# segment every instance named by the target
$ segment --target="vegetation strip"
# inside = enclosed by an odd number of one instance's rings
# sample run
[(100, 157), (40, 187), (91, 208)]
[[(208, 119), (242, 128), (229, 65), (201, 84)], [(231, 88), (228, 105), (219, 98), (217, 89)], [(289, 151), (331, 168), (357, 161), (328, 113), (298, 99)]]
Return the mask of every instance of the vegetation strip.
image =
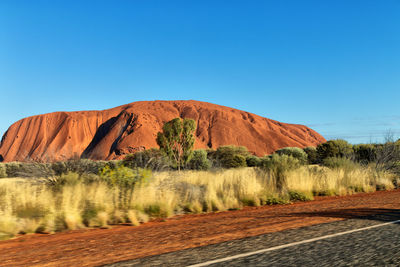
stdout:
[(239, 254), (219, 259), (209, 261), (187, 266), (190, 267), (198, 267), (207, 266), (213, 264), (224, 262), (236, 259), (250, 256), (267, 252), (281, 249), (299, 245), (313, 242), (334, 237), (348, 234), (367, 230), (392, 224), (400, 223), (400, 219), (395, 221), (393, 221), (376, 225), (374, 225), (357, 229), (347, 231), (328, 235), (323, 236), (306, 240), (295, 242), (283, 245), (273, 247), (255, 251), (246, 253)]
[[(74, 161), (47, 163), (0, 163), (0, 177), (7, 177), (12, 179), (0, 179), (0, 239), (7, 239), (18, 234), (35, 233), (48, 233), (88, 227), (103, 227), (123, 223), (138, 225), (154, 218), (167, 218), (177, 214), (207, 212), (240, 209), (245, 206), (254, 206), (278, 204), (287, 204), (297, 201), (308, 201), (319, 195), (339, 196), (362, 192), (371, 192), (398, 188), (400, 183), (400, 141), (376, 145), (360, 145), (354, 146), (343, 140), (331, 140), (314, 148), (285, 147), (261, 158), (250, 154), (245, 147), (222, 146), (214, 150), (193, 150), (196, 125), (193, 120), (176, 118), (166, 123), (156, 139), (161, 149), (153, 149), (137, 152), (121, 161), (95, 161), (84, 159)], [(32, 178), (24, 180), (10, 178), (20, 176)]]

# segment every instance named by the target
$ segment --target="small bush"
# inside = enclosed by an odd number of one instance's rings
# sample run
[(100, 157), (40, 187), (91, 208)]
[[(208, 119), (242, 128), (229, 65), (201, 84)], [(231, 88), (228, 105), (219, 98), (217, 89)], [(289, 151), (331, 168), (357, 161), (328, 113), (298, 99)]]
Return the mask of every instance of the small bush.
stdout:
[(31, 218), (35, 219), (42, 218), (48, 213), (47, 209), (43, 206), (39, 205), (35, 205), (35, 203), (25, 203), (25, 205), (20, 205), (16, 207), (15, 211), (14, 211), (16, 216), (20, 218)]
[(47, 179), (47, 184), (55, 191), (61, 191), (61, 189), (65, 186), (72, 186), (76, 185), (81, 182), (81, 178), (79, 174), (78, 173), (68, 172), (70, 173), (62, 174), (59, 176), (51, 177)]
[(54, 175), (54, 173), (51, 167), (51, 164), (45, 163), (32, 163), (14, 162), (10, 162), (4, 164), (6, 168), (6, 172), (8, 177), (49, 177)]
[(59, 175), (70, 172), (72, 170), (68, 170), (66, 166), (65, 162), (55, 162), (51, 164), (51, 167), (55, 175), (59, 176)]
[(262, 196), (261, 195), (260, 201), (261, 199), (261, 205), (271, 205), (286, 204), (290, 203), (289, 199), (286, 197), (276, 195), (272, 194), (266, 194)]
[(140, 184), (145, 182), (149, 179), (151, 175), (151, 171), (146, 169), (131, 169), (124, 166), (120, 166), (114, 169), (111, 168), (107, 166), (101, 170), (100, 175), (103, 180), (111, 187), (117, 187), (121, 189), (124, 188), (133, 188), (135, 185)]
[(290, 191), (288, 192), (290, 200), (291, 201), (309, 201), (314, 199), (312, 194), (311, 193), (307, 193), (296, 191)]
[(320, 159), (323, 160), (329, 157), (351, 157), (353, 154), (353, 149), (352, 145), (347, 142), (347, 141), (339, 139), (335, 140), (330, 140), (325, 143), (319, 144), (317, 147), (317, 152)]
[(380, 170), (384, 170), (389, 171), (398, 175), (400, 175), (400, 143), (399, 141), (395, 142), (393, 142), (389, 140), (383, 144), (376, 145), (376, 161), (375, 159), (376, 167)]
[(221, 146), (215, 151), (211, 151), (207, 154), (213, 163), (213, 166), (217, 167), (228, 168), (232, 168), (245, 167), (247, 166), (246, 162), (246, 158), (250, 155), (247, 149), (248, 148), (243, 147), (227, 146)]
[(126, 210), (128, 209), (132, 200), (134, 189), (137, 186), (146, 183), (150, 178), (152, 174), (151, 170), (145, 169), (132, 169), (122, 165), (114, 169), (107, 166), (100, 172), (100, 177), (107, 183), (109, 187), (119, 189), (119, 194), (118, 199), (114, 200), (114, 203), (119, 203), (119, 208)]
[(0, 178), (6, 178), (7, 176), (6, 165), (4, 163), (0, 163)]
[(393, 178), (392, 182), (393, 184), (395, 189), (400, 189), (400, 177), (396, 176), (394, 177)]
[(207, 157), (207, 151), (205, 150), (195, 150), (194, 152), (193, 150), (193, 155), (186, 167), (189, 169), (196, 170), (209, 170), (211, 166), (211, 162), (210, 161)]
[(358, 164), (349, 159), (346, 158), (330, 157), (323, 160), (323, 165), (329, 168), (334, 169), (342, 169), (346, 171), (351, 171), (357, 168), (358, 166)]
[(326, 190), (315, 191), (315, 190), (312, 192), (314, 196), (336, 196), (337, 194), (337, 192), (333, 189), (324, 189)]
[(308, 157), (306, 153), (305, 153), (303, 149), (296, 147), (285, 147), (274, 152), (280, 155), (286, 155), (291, 156), (294, 158), (298, 159), (301, 164), (306, 164), (308, 161)]
[(228, 157), (223, 160), (222, 163), (224, 168), (234, 168), (245, 167), (247, 166), (246, 162), (246, 158), (244, 156), (240, 155), (233, 155), (232, 157)]
[(203, 207), (201, 203), (198, 201), (192, 201), (194, 202), (189, 202), (184, 205), (183, 210), (190, 213), (201, 213), (203, 211)]
[(240, 200), (243, 205), (246, 206), (259, 206), (261, 204), (259, 199), (257, 198), (241, 198)]
[(99, 174), (100, 170), (102, 170), (105, 166), (109, 165), (107, 166), (115, 167), (115, 161), (95, 161), (87, 159), (81, 159), (77, 160), (73, 160), (61, 162), (56, 162), (51, 164), (51, 167), (55, 175), (59, 175), (64, 174), (71, 172), (82, 174), (85, 173)]
[(127, 155), (123, 160), (123, 164), (128, 167), (133, 169), (136, 168), (144, 168), (153, 170), (158, 171), (168, 169), (170, 168), (170, 163), (168, 159), (162, 153), (159, 149), (152, 148), (152, 149), (137, 152), (133, 154)]
[(261, 162), (261, 166), (264, 170), (273, 171), (277, 171), (281, 172), (293, 170), (300, 167), (300, 163), (298, 159), (291, 157), (293, 156), (283, 155), (273, 154), (273, 155), (262, 158)]
[(82, 221), (87, 227), (92, 226), (92, 220), (97, 217), (98, 211), (96, 207), (92, 202), (88, 201), (86, 201), (85, 206), (83, 210), (81, 215), (82, 217)]
[(308, 162), (310, 164), (316, 164), (320, 163), (320, 159), (319, 159), (316, 147), (307, 147), (302, 150), (307, 154)]
[(361, 164), (366, 165), (376, 160), (377, 154), (376, 148), (374, 145), (370, 144), (360, 144), (358, 145), (354, 145), (353, 150), (354, 148), (355, 160)]
[(173, 210), (165, 204), (159, 203), (155, 203), (157, 204), (152, 204), (146, 207), (145, 207), (144, 211), (152, 217), (156, 217), (165, 218), (171, 217), (173, 214)]
[(85, 204), (83, 210), (81, 214), (82, 220), (82, 222), (85, 226), (90, 227), (96, 226), (103, 227), (107, 225), (108, 223), (108, 215), (105, 211), (104, 207), (97, 205), (93, 202), (86, 199)]
[(260, 165), (261, 161), (262, 160), (258, 157), (253, 155), (251, 155), (246, 158), (246, 163), (248, 167), (256, 167)]
[(298, 159), (294, 158), (291, 156), (285, 155), (273, 154), (272, 156), (268, 156), (263, 158), (261, 162), (261, 168), (270, 173), (275, 180), (275, 184), (278, 191), (282, 191), (286, 186), (286, 175), (288, 171), (293, 170), (300, 167), (300, 163)]
[(58, 176), (72, 172), (81, 174), (86, 173), (98, 174), (101, 169), (107, 165), (112, 166), (116, 166), (118, 161), (94, 161), (86, 159), (81, 159), (77, 160), (74, 160), (62, 162), (47, 163), (31, 162), (14, 162), (4, 163), (0, 164), (0, 176), (6, 177), (1, 173), (4, 165), (7, 177), (47, 177)]

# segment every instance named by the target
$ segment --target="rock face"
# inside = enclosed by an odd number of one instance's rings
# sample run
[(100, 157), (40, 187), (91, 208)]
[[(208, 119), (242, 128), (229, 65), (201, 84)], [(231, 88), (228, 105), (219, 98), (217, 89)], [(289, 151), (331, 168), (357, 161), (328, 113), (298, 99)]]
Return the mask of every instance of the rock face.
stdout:
[(259, 156), (263, 156), (283, 147), (298, 147), (315, 146), (326, 141), (321, 135), (306, 126), (282, 123), (240, 110), (204, 102), (191, 101), (149, 101), (137, 102), (102, 111), (58, 112), (34, 116), (25, 118), (13, 124), (3, 136), (0, 146), (0, 159), (6, 162), (11, 161), (55, 161), (82, 158), (88, 158), (98, 160), (120, 159), (127, 154), (154, 147), (158, 147), (156, 143), (156, 135), (165, 122), (177, 117), (194, 119), (197, 124), (195, 148), (217, 148), (223, 145), (245, 146), (251, 152)]

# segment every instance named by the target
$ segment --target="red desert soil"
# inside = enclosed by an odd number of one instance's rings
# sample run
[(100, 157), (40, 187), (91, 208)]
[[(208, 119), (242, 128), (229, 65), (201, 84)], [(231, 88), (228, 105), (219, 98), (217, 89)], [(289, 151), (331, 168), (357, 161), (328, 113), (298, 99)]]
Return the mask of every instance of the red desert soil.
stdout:
[(217, 148), (222, 145), (246, 146), (249, 150), (259, 156), (263, 156), (283, 147), (293, 146), (298, 147), (315, 146), (326, 141), (321, 135), (306, 126), (293, 124), (286, 124), (243, 111), (227, 107), (199, 101), (145, 101), (133, 103), (102, 111), (58, 112), (28, 117), (14, 123), (3, 136), (0, 146), (0, 158), (7, 162), (12, 161), (56, 161), (82, 157), (93, 159), (119, 159), (125, 154), (158, 146), (155, 141), (157, 133), (165, 122), (177, 117), (195, 119), (197, 126), (195, 148)]
[(373, 214), (386, 209), (400, 209), (400, 190), (394, 190), (340, 197), (319, 197), (315, 201), (296, 203), (292, 205), (269, 206), (246, 208), (242, 210), (196, 215), (186, 215), (174, 217), (163, 222), (150, 222), (137, 227), (131, 226), (117, 226), (111, 229), (101, 229), (79, 230), (51, 235), (29, 235), (6, 241), (0, 241), (0, 266), (94, 266), (169, 252), (252, 236), (317, 224), (342, 220), (359, 215)]

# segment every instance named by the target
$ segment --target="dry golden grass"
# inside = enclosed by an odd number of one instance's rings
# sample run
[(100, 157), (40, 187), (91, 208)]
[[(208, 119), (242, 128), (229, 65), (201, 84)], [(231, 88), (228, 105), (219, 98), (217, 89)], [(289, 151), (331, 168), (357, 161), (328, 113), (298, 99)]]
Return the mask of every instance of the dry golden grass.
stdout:
[(319, 195), (347, 195), (359, 192), (374, 192), (377, 188), (386, 189), (393, 189), (394, 187), (393, 181), (394, 177), (392, 174), (377, 171), (369, 167), (363, 168), (355, 168), (352, 170), (348, 171), (341, 169), (330, 169), (325, 167), (315, 166), (303, 166), (303, 167), (288, 172), (287, 177), (287, 186), (288, 190), (309, 193), (313, 193)]
[(255, 168), (246, 168), (215, 171), (196, 171), (164, 172), (154, 173), (149, 181), (136, 187), (129, 199), (129, 203), (121, 206), (121, 191), (115, 187), (111, 188), (106, 183), (99, 181), (87, 184), (82, 182), (63, 186), (59, 191), (42, 183), (32, 183), (32, 180), (20, 179), (0, 179), (0, 239), (8, 238), (20, 233), (29, 233), (41, 231), (50, 232), (87, 227), (103, 227), (111, 224), (128, 222), (135, 225), (148, 221), (149, 217), (169, 217), (180, 213), (189, 212), (196, 213), (234, 209), (238, 209), (246, 205), (258, 205), (280, 203), (286, 203), (291, 200), (300, 200), (311, 199), (313, 195), (345, 195), (357, 192), (370, 192), (379, 189), (392, 189), (394, 177), (390, 174), (382, 172), (378, 172), (371, 168), (358, 167), (351, 170), (333, 169), (316, 166), (304, 166), (294, 170), (284, 172), (285, 186), (284, 190), (277, 191), (275, 184), (276, 177), (272, 174)]

